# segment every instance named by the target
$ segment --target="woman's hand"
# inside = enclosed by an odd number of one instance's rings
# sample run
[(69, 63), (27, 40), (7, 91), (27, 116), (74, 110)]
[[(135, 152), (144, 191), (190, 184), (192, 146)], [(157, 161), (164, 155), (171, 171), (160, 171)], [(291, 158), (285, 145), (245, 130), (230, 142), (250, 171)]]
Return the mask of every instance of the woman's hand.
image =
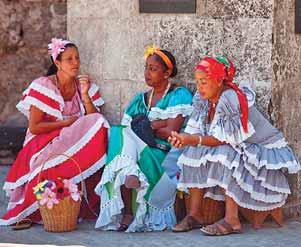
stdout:
[(80, 75), (77, 77), (80, 85), (80, 90), (81, 94), (83, 97), (88, 95), (88, 93), (90, 86), (91, 83), (89, 75)]
[(36, 134), (35, 135), (48, 133), (54, 130), (60, 129), (64, 127), (70, 126), (72, 124), (76, 121), (78, 117), (73, 116), (68, 119), (62, 120), (56, 120), (56, 117), (52, 120), (45, 120), (45, 116), (46, 114), (38, 108), (34, 106), (31, 106), (30, 110), (29, 121), (29, 130), (32, 134)]
[(82, 101), (86, 111), (86, 114), (95, 113), (100, 111), (94, 106), (94, 105), (88, 93), (91, 83), (91, 81), (89, 75), (79, 75), (78, 78), (78, 80), (80, 84), (80, 88)]
[(198, 137), (197, 137), (194, 135), (187, 134), (185, 133), (181, 133), (181, 134), (175, 131), (173, 131), (172, 130), (171, 135), (168, 139), (168, 140), (172, 146), (177, 147), (175, 148), (180, 148), (184, 147), (188, 145), (193, 145), (198, 144)]
[(61, 121), (65, 122), (64, 123), (64, 127), (66, 127), (71, 125), (79, 118), (76, 116), (71, 116), (71, 117)]
[(200, 136), (195, 134), (191, 134), (183, 133), (180, 134), (174, 131), (172, 131), (170, 137), (168, 137), (168, 141), (172, 144), (171, 145), (177, 148), (181, 148), (187, 146), (187, 145), (196, 146), (200, 145), (209, 146), (216, 147), (214, 146), (224, 145), (228, 143), (220, 141), (219, 140), (212, 136)]
[[(171, 136), (171, 132), (174, 131), (178, 131), (180, 130), (182, 125), (183, 125), (184, 119), (185, 118), (180, 115), (175, 118), (171, 118), (164, 120), (156, 120), (155, 127), (159, 127), (160, 128), (156, 129), (152, 126), (155, 132), (155, 135), (159, 138), (166, 140)], [(161, 125), (162, 123), (162, 126), (158, 126)], [(152, 124), (153, 126), (153, 121)]]

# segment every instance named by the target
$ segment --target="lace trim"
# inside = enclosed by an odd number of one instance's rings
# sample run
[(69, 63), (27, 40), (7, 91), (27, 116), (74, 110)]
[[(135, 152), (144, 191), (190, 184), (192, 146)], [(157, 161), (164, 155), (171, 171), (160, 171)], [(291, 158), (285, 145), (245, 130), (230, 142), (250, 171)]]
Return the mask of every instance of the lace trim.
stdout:
[(279, 140), (274, 143), (272, 143), (264, 145), (264, 147), (268, 149), (279, 148), (279, 149), (287, 146), (288, 144), (285, 140), (284, 138), (283, 138)]
[[(66, 155), (71, 156), (78, 152), (88, 144), (89, 142), (102, 127), (104, 124), (105, 126), (105, 120), (101, 117), (87, 133), (85, 136), (84, 136), (75, 144), (68, 150), (65, 153)], [(11, 190), (16, 188), (22, 185), (27, 182), (31, 181), (40, 171), (40, 167), (38, 167), (30, 173), (27, 174), (22, 177), (15, 182), (5, 182), (3, 189), (6, 190)], [(44, 170), (46, 170), (50, 168), (52, 168), (62, 163), (68, 159), (67, 157), (63, 156), (59, 156), (55, 158), (48, 161), (44, 164)]]
[(19, 214), (18, 215), (7, 220), (1, 219), (0, 220), (0, 225), (7, 225), (5, 226), (11, 225), (25, 218), (33, 213), (37, 210), (39, 209), (39, 207), (38, 202), (36, 202), (31, 205), (31, 206), (27, 208)]
[(190, 105), (186, 104), (180, 104), (182, 105), (171, 106), (173, 107), (168, 107), (165, 109), (164, 110), (157, 107), (152, 107), (150, 112), (149, 113), (149, 119), (152, 120), (160, 119), (164, 120), (170, 118), (175, 118), (179, 115), (181, 115), (184, 117), (188, 116), (192, 113), (193, 109), (194, 108)]
[[(197, 188), (202, 189), (212, 187), (219, 186), (225, 190), (226, 195), (227, 195), (233, 199), (237, 204), (244, 208), (246, 208), (258, 211), (265, 211), (274, 209), (283, 206), (287, 197), (287, 195), (282, 196), (284, 197), (282, 201), (277, 203), (275, 203), (272, 201), (267, 201), (267, 203), (273, 203), (273, 205), (267, 206), (256, 206), (248, 204), (239, 200), (236, 195), (235, 195), (231, 192), (228, 191), (227, 186), (226, 184), (222, 184), (222, 183), (216, 180), (212, 180), (211, 182), (205, 184), (191, 183), (179, 183), (178, 185), (178, 189), (182, 191), (187, 191), (187, 189), (192, 188)], [(210, 198), (210, 194), (206, 195)], [(213, 200), (214, 198), (211, 197)], [(221, 196), (220, 199), (222, 199)]]
[(24, 91), (23, 95), (27, 95), (29, 93), (30, 89), (33, 89), (46, 96), (58, 102), (63, 109), (64, 104), (64, 100), (63, 100), (62, 96), (58, 95), (55, 91), (48, 88), (35, 82), (34, 82)]
[(217, 123), (212, 124), (209, 131), (210, 135), (211, 135), (221, 141), (224, 142), (230, 143), (232, 145), (236, 145), (241, 143), (250, 137), (255, 133), (255, 130), (251, 122), (248, 122), (248, 133), (245, 133), (242, 126), (240, 125), (238, 130), (234, 133), (233, 134), (227, 133), (225, 132), (224, 128)]
[(37, 99), (30, 96), (26, 96), (25, 99), (19, 102), (16, 107), (22, 113), (28, 118), (29, 118), (29, 114), (30, 106), (33, 105), (40, 109), (42, 111), (62, 121), (63, 117), (60, 111), (49, 106), (45, 104)]

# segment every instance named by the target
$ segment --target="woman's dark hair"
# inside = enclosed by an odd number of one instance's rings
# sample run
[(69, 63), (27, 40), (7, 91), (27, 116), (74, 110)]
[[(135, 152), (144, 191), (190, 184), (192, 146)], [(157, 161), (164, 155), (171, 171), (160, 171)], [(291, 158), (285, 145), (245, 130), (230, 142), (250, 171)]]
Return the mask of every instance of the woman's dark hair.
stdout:
[[(47, 72), (46, 75), (47, 76), (53, 75), (57, 73), (57, 67), (54, 62), (52, 56), (51, 59), (52, 63)], [(65, 45), (65, 48), (72, 47), (78, 48), (77, 47), (76, 45), (72, 43), (69, 43)], [(61, 61), (62, 55), (63, 52), (62, 52), (57, 56), (56, 60), (57, 60)]]
[[(169, 59), (173, 65), (173, 69), (171, 74), (170, 77), (174, 77), (176, 76), (178, 71), (177, 69), (176, 60), (174, 56), (168, 51), (164, 50), (161, 50)], [(156, 60), (160, 62), (164, 67), (165, 71), (166, 69), (167, 71), (168, 67), (161, 57), (159, 55), (155, 54), (154, 54), (156, 58)]]

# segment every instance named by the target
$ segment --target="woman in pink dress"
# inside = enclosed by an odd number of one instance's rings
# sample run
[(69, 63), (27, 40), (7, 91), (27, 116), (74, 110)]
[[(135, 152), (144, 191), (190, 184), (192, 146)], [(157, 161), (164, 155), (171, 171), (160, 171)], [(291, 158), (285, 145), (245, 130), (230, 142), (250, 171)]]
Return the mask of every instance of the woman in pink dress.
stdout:
[[(9, 201), (7, 211), (0, 221), (0, 225), (10, 225), (27, 218), (34, 222), (40, 222), (39, 206), (32, 189), (38, 182), (38, 176), (43, 166), (40, 178), (49, 180), (59, 178), (71, 179), (75, 183), (80, 183), (83, 178), (86, 185), (86, 197), (89, 203), (83, 200), (80, 217), (91, 219), (93, 208), (98, 208), (99, 199), (94, 192), (94, 187), (100, 181), (101, 169), (104, 164), (107, 145), (107, 130), (109, 126), (106, 120), (100, 113), (100, 108), (104, 103), (99, 92), (98, 86), (91, 81), (88, 75), (79, 75), (80, 61), (77, 47), (69, 41), (60, 39), (52, 39), (49, 49), (53, 63), (46, 76), (34, 80), (24, 92), (21, 101), (17, 104), (17, 108), (28, 117), (29, 125), (23, 147), (8, 174), (3, 188), (9, 197)], [(80, 164), (81, 174), (73, 161), (64, 156), (55, 154), (64, 154), (74, 159)]]

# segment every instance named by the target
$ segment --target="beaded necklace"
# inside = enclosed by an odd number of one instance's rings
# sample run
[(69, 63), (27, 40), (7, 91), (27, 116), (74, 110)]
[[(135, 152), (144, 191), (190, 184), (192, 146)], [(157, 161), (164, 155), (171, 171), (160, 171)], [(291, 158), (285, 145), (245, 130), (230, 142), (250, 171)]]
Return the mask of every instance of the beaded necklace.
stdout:
[[(152, 90), (150, 94), (147, 106), (147, 114), (150, 110), (152, 101), (154, 93), (154, 88), (152, 88)], [(165, 97), (169, 90), (171, 86), (171, 82), (170, 84), (169, 82), (166, 88), (162, 97), (161, 98), (161, 99)]]

